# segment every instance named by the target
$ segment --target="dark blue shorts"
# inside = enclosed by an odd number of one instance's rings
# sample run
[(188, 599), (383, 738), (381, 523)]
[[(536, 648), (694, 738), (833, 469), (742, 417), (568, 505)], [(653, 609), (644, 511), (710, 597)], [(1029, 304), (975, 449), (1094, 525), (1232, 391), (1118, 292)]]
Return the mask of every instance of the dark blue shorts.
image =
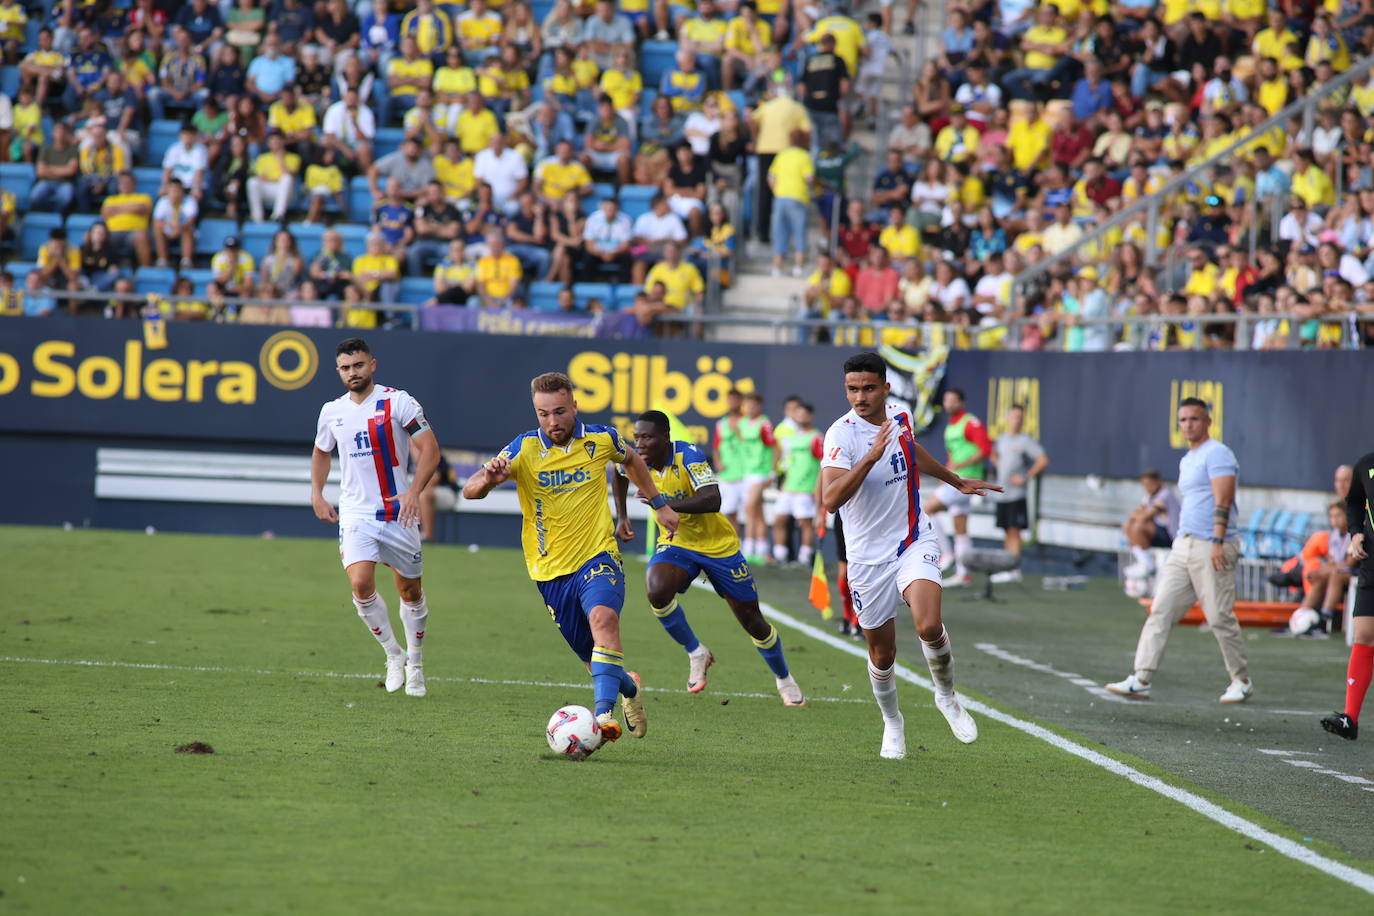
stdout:
[(550, 615), (571, 648), (585, 662), (590, 662), (594, 641), (588, 618), (589, 611), (598, 606), (608, 606), (619, 614), (623, 608), (625, 593), (625, 578), (619, 560), (609, 553), (604, 552), (594, 557), (573, 573), (550, 580), (536, 583)]
[(703, 571), (720, 597), (742, 601), (757, 600), (757, 589), (747, 562), (741, 553), (720, 557), (710, 557), (698, 552), (671, 545), (664, 545), (658, 547), (649, 564), (669, 563), (689, 572), (689, 581), (679, 593), (684, 593), (698, 574)]

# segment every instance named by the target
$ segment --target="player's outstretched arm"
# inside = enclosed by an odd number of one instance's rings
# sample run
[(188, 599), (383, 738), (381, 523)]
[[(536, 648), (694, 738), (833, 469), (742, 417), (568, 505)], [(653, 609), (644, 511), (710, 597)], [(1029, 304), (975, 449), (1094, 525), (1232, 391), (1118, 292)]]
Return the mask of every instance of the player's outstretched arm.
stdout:
[(509, 459), (496, 457), (483, 466), (477, 473), (471, 476), (465, 484), (463, 490), (463, 498), (473, 500), (482, 499), (493, 489), (511, 478), (511, 464)]
[(657, 500), (655, 510), (657, 521), (661, 528), (668, 533), (670, 540), (676, 533), (679, 521), (677, 512), (669, 506), (658, 491), (648, 467), (643, 458), (635, 450), (629, 449), (624, 465), (629, 480), (636, 485), (641, 498), (653, 506)]
[(629, 541), (635, 536), (632, 524), (628, 516), (627, 499), (629, 484), (628, 478), (618, 473), (613, 473), (611, 483), (617, 521), (615, 532), (617, 539), (624, 541)]
[(981, 480), (961, 478), (955, 471), (941, 463), (932, 456), (918, 443), (913, 441), (918, 471), (949, 484), (965, 494), (971, 495), (989, 492), (1002, 492), (1004, 487)]
[(860, 461), (851, 468), (822, 467), (821, 486), (823, 490), (823, 507), (826, 511), (837, 512), (859, 489), (867, 475), (882, 458), (894, 431), (892, 420), (887, 418), (881, 425), (872, 446)]
[(331, 460), (331, 453), (315, 447), (312, 454), (311, 469), (311, 503), (317, 518), (328, 523), (338, 523), (338, 516), (335, 507), (326, 500), (323, 493), (323, 489), (328, 476)]
[[(679, 514), (708, 514), (720, 511), (721, 498), (718, 485), (712, 484), (703, 487), (690, 497), (669, 501), (668, 505)], [(647, 503), (649, 500), (641, 500)]]

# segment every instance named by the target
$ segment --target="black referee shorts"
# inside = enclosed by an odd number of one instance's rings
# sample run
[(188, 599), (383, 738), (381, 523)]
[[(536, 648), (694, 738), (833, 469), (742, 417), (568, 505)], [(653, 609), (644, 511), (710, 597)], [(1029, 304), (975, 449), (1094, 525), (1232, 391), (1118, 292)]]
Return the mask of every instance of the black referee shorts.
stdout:
[(843, 526), (840, 513), (836, 512), (834, 516), (834, 523), (832, 529), (835, 539), (837, 557), (838, 561), (847, 563), (847, 551), (845, 542)]
[(1374, 617), (1374, 557), (1368, 557), (1359, 563), (1356, 584), (1356, 596), (1352, 617)]
[(1013, 529), (1024, 530), (1029, 528), (1029, 521), (1027, 501), (1024, 498), (1005, 502), (996, 502), (995, 507), (996, 526), (1003, 531)]

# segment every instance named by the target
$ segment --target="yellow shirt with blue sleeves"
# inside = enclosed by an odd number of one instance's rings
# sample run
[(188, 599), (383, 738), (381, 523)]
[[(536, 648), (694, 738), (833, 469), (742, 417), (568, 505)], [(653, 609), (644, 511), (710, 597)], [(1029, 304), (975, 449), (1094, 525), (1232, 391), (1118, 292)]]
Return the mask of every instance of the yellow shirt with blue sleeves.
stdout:
[[(729, 557), (739, 552), (740, 546), (735, 529), (721, 512), (705, 513), (684, 513), (679, 516), (679, 525), (676, 535), (670, 539), (660, 527), (657, 542), (659, 547), (673, 546), (711, 557)], [(713, 469), (705, 456), (696, 445), (683, 441), (672, 441), (671, 459), (661, 470), (650, 467), (650, 473), (660, 494), (670, 501), (691, 498), (705, 487), (718, 485)], [(625, 475), (624, 468), (617, 468), (618, 473)]]
[(623, 440), (613, 427), (578, 422), (566, 446), (557, 446), (539, 429), (519, 435), (497, 455), (510, 461), (511, 479), (515, 481), (522, 512), (522, 542), (529, 575), (538, 583), (574, 573), (595, 556), (604, 552), (620, 558), (608, 501), (607, 463), (624, 464), (628, 454)]

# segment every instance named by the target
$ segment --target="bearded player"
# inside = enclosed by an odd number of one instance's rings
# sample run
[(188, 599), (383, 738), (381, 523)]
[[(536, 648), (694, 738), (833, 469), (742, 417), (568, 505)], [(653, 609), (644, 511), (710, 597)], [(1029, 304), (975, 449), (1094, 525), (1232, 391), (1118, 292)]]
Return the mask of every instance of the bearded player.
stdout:
[(1002, 490), (998, 486), (974, 479), (965, 479), (934, 459), (916, 442), (909, 412), (889, 403), (885, 361), (877, 353), (861, 353), (844, 362), (844, 390), (852, 410), (832, 424), (825, 437), (821, 474), (824, 505), (843, 519), (849, 564), (848, 575), (855, 610), (869, 649), (868, 675), (885, 723), (880, 755), (886, 759), (906, 756), (905, 731), (895, 686), (895, 619), (901, 602), (910, 608), (935, 688), (935, 702), (957, 739), (968, 744), (977, 739), (977, 725), (955, 695), (950, 641), (941, 619), (940, 545), (920, 507), (919, 474), (932, 475), (963, 495)]
[(522, 539), (528, 570), (562, 636), (592, 674), (596, 715), (603, 741), (616, 741), (623, 733), (612, 712), (619, 696), (626, 727), (635, 738), (645, 737), (648, 716), (642, 702), (639, 676), (625, 670), (619, 626), (626, 584), (608, 504), (607, 464), (621, 465), (655, 512), (658, 524), (670, 539), (678, 529), (678, 516), (659, 492), (642, 458), (626, 446), (614, 427), (581, 423), (570, 378), (551, 371), (531, 380), (531, 394), (539, 428), (521, 434), (466, 482), (463, 493), (467, 499), (482, 499), (499, 484), (514, 479), (523, 516)]
[[(805, 697), (789, 671), (778, 632), (764, 618), (759, 607), (756, 586), (733, 526), (721, 512), (721, 494), (710, 464), (695, 444), (671, 439), (669, 418), (659, 410), (641, 413), (634, 426), (635, 450), (645, 462), (658, 490), (681, 520), (675, 537), (661, 535), (645, 575), (649, 605), (667, 633), (685, 649), (689, 659), (688, 692), (697, 693), (707, 686), (707, 671), (716, 659), (695, 635), (677, 596), (686, 592), (697, 576), (703, 572), (748, 634), (774, 676), (784, 706), (805, 706)], [(618, 518), (617, 537), (628, 542), (635, 534), (625, 508), (629, 482), (623, 471), (615, 477), (614, 492)]]
[[(340, 557), (352, 588), (352, 600), (362, 619), (386, 653), (385, 689), (391, 693), (404, 686), (407, 696), (426, 696), (422, 651), (429, 611), (421, 580), (420, 495), (438, 466), (440, 449), (419, 403), (405, 391), (374, 384), (376, 362), (365, 340), (352, 337), (336, 347), (336, 368), (347, 392), (321, 407), (311, 466), (312, 507), (319, 520), (339, 525)], [(400, 601), (400, 616), (408, 646), (403, 652), (393, 632), (387, 604), (376, 588), (375, 567), (379, 562), (391, 567)], [(323, 490), (330, 468), (331, 454), (337, 446), (341, 471), (341, 487), (338, 511), (324, 497)], [(405, 480), (411, 457), (416, 469), (412, 480)]]

